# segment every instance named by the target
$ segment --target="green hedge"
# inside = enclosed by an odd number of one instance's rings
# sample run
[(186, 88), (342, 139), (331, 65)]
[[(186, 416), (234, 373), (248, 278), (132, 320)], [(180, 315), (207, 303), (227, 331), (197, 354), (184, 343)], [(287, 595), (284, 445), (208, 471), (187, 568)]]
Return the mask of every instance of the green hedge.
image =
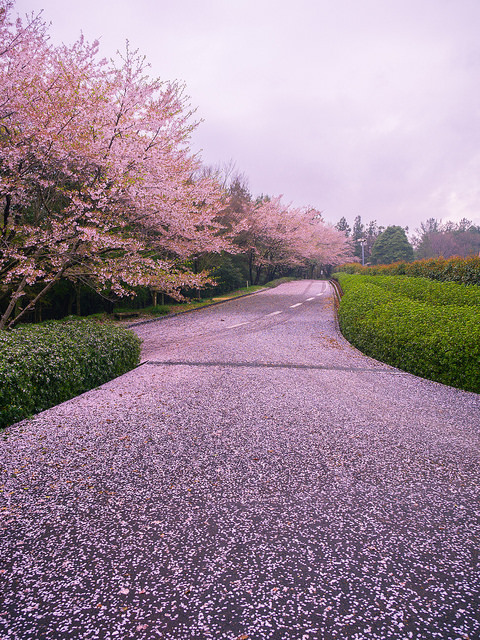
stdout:
[(10, 332), (0, 332), (0, 427), (6, 426), (84, 392), (128, 371), (138, 364), (140, 353), (140, 339), (132, 332), (112, 325), (102, 324), (89, 320), (68, 319), (63, 321), (53, 321), (38, 325), (23, 325)]
[(369, 282), (385, 289), (412, 299), (434, 305), (480, 306), (480, 287), (474, 285), (470, 286), (461, 285), (451, 282), (438, 282), (420, 277), (398, 276), (376, 276), (362, 275), (362, 282)]
[(480, 285), (480, 255), (467, 258), (453, 257), (448, 259), (436, 258), (406, 262), (398, 262), (388, 265), (362, 266), (357, 263), (353, 263), (342, 265), (336, 268), (336, 272), (343, 272), (352, 274), (377, 275), (403, 275), (428, 278), (442, 282), (455, 282), (461, 284)]
[[(447, 295), (439, 284), (436, 300), (432, 289), (420, 295), (421, 282), (412, 278), (401, 279), (380, 277), (369, 277), (341, 273), (336, 275), (344, 292), (339, 311), (340, 328), (347, 339), (364, 353), (413, 374), (463, 389), (480, 393), (480, 307), (467, 292), (469, 288), (459, 285), (452, 285), (460, 289), (453, 298), (456, 304), (447, 304)], [(465, 293), (468, 301), (464, 304), (457, 303)], [(448, 287), (450, 293), (454, 290)]]

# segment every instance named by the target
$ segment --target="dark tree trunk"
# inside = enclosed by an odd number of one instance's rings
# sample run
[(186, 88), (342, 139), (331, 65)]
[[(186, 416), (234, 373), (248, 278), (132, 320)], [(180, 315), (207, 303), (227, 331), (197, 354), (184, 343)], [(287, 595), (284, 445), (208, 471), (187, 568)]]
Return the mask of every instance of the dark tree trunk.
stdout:
[(253, 274), (253, 265), (254, 257), (253, 250), (250, 250), (249, 255), (249, 273), (250, 283), (253, 284), (254, 277)]

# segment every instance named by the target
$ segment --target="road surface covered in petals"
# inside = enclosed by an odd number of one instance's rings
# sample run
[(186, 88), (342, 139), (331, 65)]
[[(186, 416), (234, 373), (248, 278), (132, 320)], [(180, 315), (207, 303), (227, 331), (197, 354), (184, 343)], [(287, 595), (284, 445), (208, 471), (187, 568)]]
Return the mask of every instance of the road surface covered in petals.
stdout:
[(0, 435), (0, 467), (2, 471), (0, 559), (0, 639), (5, 640), (122, 639), (167, 640), (470, 639), (480, 638), (480, 396), (425, 381), (363, 356), (349, 345), (337, 331), (331, 289), (325, 281), (294, 281), (249, 297), (134, 328), (144, 341), (142, 366), (116, 380), (10, 428)]

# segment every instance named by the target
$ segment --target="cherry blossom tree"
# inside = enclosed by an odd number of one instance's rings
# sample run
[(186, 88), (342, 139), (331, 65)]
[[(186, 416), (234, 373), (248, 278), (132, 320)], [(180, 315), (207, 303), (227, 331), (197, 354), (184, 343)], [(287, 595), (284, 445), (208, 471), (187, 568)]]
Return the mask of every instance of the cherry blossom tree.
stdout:
[(127, 295), (136, 285), (148, 286), (175, 296), (185, 286), (201, 286), (209, 279), (206, 273), (195, 274), (185, 266), (186, 258), (200, 251), (221, 251), (231, 246), (215, 218), (221, 206), (221, 190), (211, 177), (195, 178), (200, 160), (189, 151), (189, 136), (198, 123), (192, 120), (193, 114), (181, 85), (148, 78), (145, 60), (127, 47), (118, 65), (98, 59), (98, 43), (89, 44), (82, 37), (72, 46), (51, 47), (41, 16), (31, 16), (26, 22), (10, 20), (13, 4), (10, 0), (0, 0), (0, 196), (4, 204), (0, 222), (0, 294), (4, 301), (0, 328), (11, 326), (23, 318), (60, 278), (68, 278), (116, 295)]
[(115, 63), (100, 59), (98, 44), (80, 39), (72, 45), (55, 47), (49, 43), (47, 29), (39, 14), (12, 20), (13, 0), (0, 0), (0, 329), (11, 327), (23, 319), (60, 279), (85, 284), (107, 296), (129, 295), (139, 286), (180, 298), (182, 288), (199, 288), (210, 282), (203, 257), (226, 252), (248, 255), (251, 282), (267, 272), (269, 277), (288, 268), (343, 262), (349, 249), (344, 235), (327, 226), (317, 212), (285, 206), (279, 198), (252, 198), (246, 189), (230, 190), (215, 172), (205, 171), (189, 147), (191, 133), (198, 125), (182, 84), (149, 78), (146, 60), (128, 47)]
[(231, 186), (231, 196), (228, 214), (223, 220), (225, 224), (229, 224), (234, 234), (236, 244), (247, 257), (250, 281), (257, 284), (264, 273), (269, 280), (280, 273), (297, 268), (311, 268), (317, 265), (335, 265), (343, 262), (351, 256), (351, 245), (344, 233), (325, 223), (320, 213), (312, 208), (296, 208), (284, 204), (281, 197), (260, 197), (253, 201), (245, 185), (237, 179)]

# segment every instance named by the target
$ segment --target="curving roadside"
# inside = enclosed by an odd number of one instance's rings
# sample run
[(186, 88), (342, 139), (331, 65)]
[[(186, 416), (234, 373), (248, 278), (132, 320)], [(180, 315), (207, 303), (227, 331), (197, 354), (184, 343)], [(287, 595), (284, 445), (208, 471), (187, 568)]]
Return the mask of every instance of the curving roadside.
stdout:
[(2, 501), (0, 637), (7, 640), (125, 638), (281, 640), (474, 638), (480, 636), (480, 578), (478, 568), (480, 541), (480, 396), (423, 380), (366, 357), (351, 347), (336, 330), (332, 290), (325, 282), (298, 281), (242, 299), (135, 328), (143, 341), (142, 366), (113, 381), (8, 429), (0, 446), (0, 465), (4, 472)]

